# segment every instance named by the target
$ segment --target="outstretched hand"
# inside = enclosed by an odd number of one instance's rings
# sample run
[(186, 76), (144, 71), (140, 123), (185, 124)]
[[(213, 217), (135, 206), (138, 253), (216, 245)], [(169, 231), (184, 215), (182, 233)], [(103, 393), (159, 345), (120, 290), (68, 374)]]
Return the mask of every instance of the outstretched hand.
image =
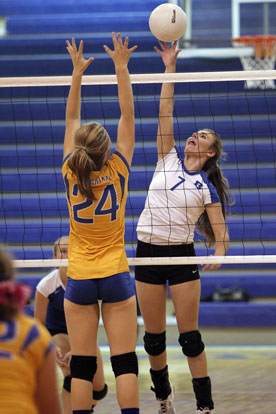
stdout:
[(122, 66), (127, 65), (131, 54), (137, 47), (138, 46), (133, 46), (132, 48), (128, 49), (128, 37), (126, 37), (124, 43), (123, 41), (120, 33), (117, 34), (117, 38), (114, 32), (112, 32), (112, 37), (114, 48), (114, 50), (112, 50), (106, 45), (103, 46), (106, 52), (112, 59), (116, 67), (117, 66)]
[(90, 64), (94, 59), (93, 57), (89, 58), (90, 59), (85, 59), (82, 54), (83, 48), (83, 40), (81, 40), (79, 45), (79, 49), (77, 49), (76, 43), (74, 38), (72, 38), (72, 44), (67, 40), (66, 39), (67, 46), (66, 48), (71, 57), (74, 69), (74, 71), (77, 71), (81, 73), (81, 74), (87, 69)]
[(171, 47), (168, 42), (163, 42), (159, 40), (160, 48), (160, 49), (156, 46), (154, 47), (155, 51), (161, 55), (163, 62), (166, 68), (167, 67), (172, 65), (176, 65), (176, 63), (177, 57), (181, 50), (180, 48), (176, 50), (177, 42), (178, 41), (175, 41), (173, 43)]

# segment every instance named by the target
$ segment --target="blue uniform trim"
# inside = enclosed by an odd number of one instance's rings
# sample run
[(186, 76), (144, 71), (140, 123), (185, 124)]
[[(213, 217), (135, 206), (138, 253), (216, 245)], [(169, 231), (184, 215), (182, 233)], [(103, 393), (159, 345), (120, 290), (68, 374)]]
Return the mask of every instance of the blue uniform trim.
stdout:
[(124, 156), (120, 153), (117, 151), (115, 151), (114, 154), (118, 155), (123, 161), (127, 167), (129, 172), (130, 172), (130, 168), (128, 163)]
[(39, 337), (39, 331), (37, 326), (35, 325), (33, 325), (30, 330), (20, 350), (20, 353), (23, 353), (26, 348), (36, 339)]
[(62, 286), (59, 286), (55, 291), (48, 296), (49, 303), (48, 304), (46, 322), (46, 326), (49, 331), (56, 330), (62, 332), (67, 332), (66, 322), (64, 312), (64, 304), (63, 306), (64, 298), (64, 294), (65, 292)]
[(70, 153), (63, 159), (62, 164), (63, 165), (67, 159), (71, 156), (71, 153)]
[(209, 179), (208, 181), (208, 179), (205, 172), (203, 171), (201, 171), (200, 174), (203, 180), (208, 187), (209, 191), (210, 191), (211, 201), (213, 203), (221, 202), (221, 201), (218, 195), (217, 191), (215, 187)]
[(11, 360), (13, 358), (13, 354), (12, 353), (7, 351), (8, 352), (2, 351), (0, 351), (0, 358), (7, 359)]
[(122, 193), (121, 200), (121, 202), (124, 196), (125, 184), (125, 178), (126, 177), (122, 176), (119, 172), (118, 175), (120, 179), (120, 184)]
[(69, 186), (69, 182), (67, 177), (68, 173), (66, 173), (64, 177), (64, 181), (66, 190), (67, 198), (70, 205), (71, 207), (70, 193)]
[(45, 351), (45, 355), (46, 357), (49, 353), (54, 347), (55, 346), (53, 342), (50, 342), (48, 346)]
[(124, 272), (103, 278), (91, 279), (75, 280), (68, 277), (65, 293), (65, 298), (74, 303), (82, 305), (88, 305), (98, 303), (98, 300), (108, 303), (116, 303), (127, 299), (135, 294), (134, 281), (130, 276), (129, 272)]

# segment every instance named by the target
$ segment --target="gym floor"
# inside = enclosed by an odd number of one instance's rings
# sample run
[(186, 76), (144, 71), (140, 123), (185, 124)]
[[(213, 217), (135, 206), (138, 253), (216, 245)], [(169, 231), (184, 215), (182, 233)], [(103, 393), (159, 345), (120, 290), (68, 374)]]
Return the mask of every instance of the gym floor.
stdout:
[[(276, 346), (246, 346), (242, 345), (234, 346), (206, 346), (208, 360), (209, 374), (212, 380), (213, 390), (213, 397), (215, 404), (215, 413), (220, 414), (237, 414), (243, 412), (254, 414), (276, 414), (276, 395), (275, 391), (276, 377)], [(195, 403), (188, 366), (179, 346), (168, 345), (168, 362), (171, 382), (174, 386), (175, 394), (174, 406), (178, 414), (188, 414), (195, 413)], [(151, 383), (149, 375), (149, 364), (143, 348), (140, 344), (137, 348), (137, 354), (139, 359), (140, 409), (141, 414), (157, 414), (158, 408), (152, 391), (150, 391)], [(103, 358), (106, 381), (109, 387), (109, 392), (105, 399), (99, 402), (95, 410), (95, 414), (105, 414), (110, 413), (119, 414), (120, 410), (116, 402), (115, 383), (109, 360), (109, 350), (107, 346), (101, 346)]]

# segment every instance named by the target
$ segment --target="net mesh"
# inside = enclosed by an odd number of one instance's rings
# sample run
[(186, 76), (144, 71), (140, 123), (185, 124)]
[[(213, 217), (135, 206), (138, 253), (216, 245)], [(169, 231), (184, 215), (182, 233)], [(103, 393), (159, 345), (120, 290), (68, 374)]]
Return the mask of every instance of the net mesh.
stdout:
[[(276, 205), (275, 197), (276, 175), (276, 115), (275, 111), (276, 95), (274, 89), (248, 90), (243, 89), (244, 80), (274, 80), (276, 71), (250, 72), (164, 75), (142, 75), (132, 78), (133, 83), (136, 119), (136, 144), (129, 184), (129, 193), (126, 211), (126, 230), (125, 237), (127, 254), (131, 265), (144, 263), (143, 259), (134, 259), (137, 239), (136, 230), (137, 220), (143, 208), (147, 192), (157, 159), (156, 144), (160, 87), (162, 81), (175, 81), (175, 107), (174, 112), (176, 145), (183, 151), (185, 139), (198, 129), (211, 128), (221, 135), (227, 157), (221, 166), (225, 176), (229, 181), (235, 201), (227, 217), (231, 243), (227, 258), (206, 257), (214, 252), (207, 247), (201, 235), (195, 233), (195, 243), (197, 258), (173, 259), (178, 263), (203, 263), (218, 261), (237, 266), (263, 266), (270, 267), (275, 263)], [(1, 79), (2, 84), (0, 102), (0, 188), (0, 240), (17, 260), (16, 265), (22, 269), (28, 266), (33, 268), (50, 267), (61, 263), (52, 261), (52, 246), (56, 239), (69, 233), (68, 212), (61, 170), (66, 100), (70, 78), (56, 78), (52, 85), (45, 86), (48, 79), (27, 79)], [(103, 78), (85, 77), (82, 92), (82, 122), (97, 120), (106, 127), (114, 144), (116, 138), (119, 110), (115, 78), (107, 75), (106, 84), (102, 83)], [(162, 263), (172, 263), (172, 259), (168, 256)]]

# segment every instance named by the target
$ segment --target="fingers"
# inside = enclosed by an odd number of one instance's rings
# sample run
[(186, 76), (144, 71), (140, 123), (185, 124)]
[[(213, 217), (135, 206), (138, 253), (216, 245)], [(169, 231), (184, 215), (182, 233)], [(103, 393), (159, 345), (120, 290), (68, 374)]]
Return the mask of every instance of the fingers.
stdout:
[(138, 46), (137, 45), (133, 46), (133, 47), (129, 49), (130, 54), (131, 53), (135, 50), (136, 50)]
[(116, 36), (114, 32), (112, 32), (112, 38), (114, 46), (114, 49), (116, 47), (118, 43), (117, 40)]
[(103, 47), (106, 53), (110, 56), (112, 56), (112, 52), (110, 48), (106, 45), (103, 45)]
[(90, 57), (92, 58), (89, 58), (84, 66), (83, 67), (84, 72), (85, 71), (91, 63), (92, 62), (94, 61), (94, 58)]
[(120, 31), (117, 35), (113, 32), (112, 33), (112, 37), (114, 48), (114, 50), (111, 50), (107, 45), (103, 45), (103, 47), (106, 53), (110, 55), (109, 56), (113, 58), (115, 55), (113, 54), (118, 52), (117, 51), (123, 50), (128, 52), (130, 54), (135, 50), (136, 50), (138, 46), (136, 45), (129, 49), (128, 48), (129, 42), (129, 38), (127, 37), (126, 36), (124, 42), (122, 38)]

